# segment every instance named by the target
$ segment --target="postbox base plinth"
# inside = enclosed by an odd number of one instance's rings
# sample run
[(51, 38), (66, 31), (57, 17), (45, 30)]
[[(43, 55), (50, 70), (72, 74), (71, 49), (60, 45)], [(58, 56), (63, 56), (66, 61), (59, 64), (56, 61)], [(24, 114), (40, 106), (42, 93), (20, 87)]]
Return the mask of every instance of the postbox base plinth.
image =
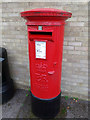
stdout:
[(41, 118), (54, 118), (58, 113), (60, 109), (60, 105), (61, 93), (56, 97), (52, 99), (40, 99), (36, 97), (31, 93), (31, 98), (32, 112), (37, 116)]

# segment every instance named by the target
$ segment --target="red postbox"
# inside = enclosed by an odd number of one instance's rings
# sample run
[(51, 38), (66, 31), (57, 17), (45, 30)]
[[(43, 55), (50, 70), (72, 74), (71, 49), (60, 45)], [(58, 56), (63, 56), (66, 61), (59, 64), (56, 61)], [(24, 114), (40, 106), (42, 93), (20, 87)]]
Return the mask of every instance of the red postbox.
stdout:
[(31, 85), (32, 105), (32, 110), (34, 113), (35, 114), (42, 117), (53, 117), (58, 113), (60, 106), (61, 86), (61, 76), (62, 60), (63, 46), (64, 30), (65, 20), (71, 17), (72, 14), (69, 12), (64, 11), (57, 9), (46, 8), (43, 8), (39, 9), (33, 9), (29, 11), (27, 11), (21, 12), (21, 17), (25, 18), (28, 21), (26, 22), (28, 33), (28, 42), (29, 50), (30, 70)]

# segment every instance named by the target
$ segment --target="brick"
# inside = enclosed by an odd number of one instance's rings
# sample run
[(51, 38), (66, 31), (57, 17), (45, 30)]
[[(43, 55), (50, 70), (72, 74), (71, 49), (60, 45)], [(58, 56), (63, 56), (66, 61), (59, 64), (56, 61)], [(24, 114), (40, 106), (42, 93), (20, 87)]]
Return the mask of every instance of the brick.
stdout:
[(88, 35), (88, 31), (86, 32), (80, 32), (80, 36), (85, 37), (83, 36), (87, 37)]
[(80, 60), (80, 63), (87, 63), (88, 65), (88, 60)]
[(76, 37), (76, 41), (82, 41), (83, 44), (84, 41), (88, 41), (88, 37), (87, 36), (85, 37), (80, 36), (82, 37)]
[(84, 26), (84, 22), (73, 22), (69, 23), (70, 25), (71, 26), (78, 26), (76, 27), (80, 26)]
[(77, 21), (88, 21), (88, 17), (84, 17), (80, 16), (81, 17), (77, 17)]
[(74, 47), (72, 46), (64, 46), (63, 49), (68, 50), (74, 50)]
[(84, 64), (77, 63), (79, 64), (75, 63), (71, 65), (74, 67), (86, 67), (86, 69), (88, 65)]
[(88, 51), (83, 52), (85, 51), (81, 51), (81, 55), (89, 56), (88, 55)]
[(82, 53), (79, 51), (68, 51), (68, 54), (72, 54), (79, 55)]
[(83, 51), (87, 51), (88, 49), (88, 47), (75, 47), (75, 50)]
[(84, 41), (82, 44), (82, 46), (87, 47), (90, 45), (88, 43)]
[(68, 30), (68, 27), (65, 27), (65, 32), (69, 32), (67, 31), (72, 32), (77, 32), (75, 31), (80, 32), (82, 33), (83, 32), (88, 32), (88, 27), (84, 27), (80, 26), (79, 27), (75, 26), (74, 29), (72, 25)]
[(75, 37), (71, 36), (73, 37), (67, 37), (69, 36), (63, 38), (65, 39), (63, 40), (68, 41), (75, 41)]
[(88, 72), (88, 68), (81, 68), (81, 71)]
[(71, 37), (74, 36), (72, 37), (79, 36), (80, 36), (80, 33), (77, 31), (72, 32), (74, 31), (69, 32), (71, 31), (65, 31), (64, 35), (67, 36)]
[(73, 16), (77, 16), (77, 17), (81, 16), (86, 17), (84, 16), (88, 16), (88, 11), (87, 10), (83, 10), (83, 9), (79, 11), (74, 11), (72, 12)]
[(70, 42), (67, 44), (74, 46), (81, 46), (82, 43), (80, 42)]

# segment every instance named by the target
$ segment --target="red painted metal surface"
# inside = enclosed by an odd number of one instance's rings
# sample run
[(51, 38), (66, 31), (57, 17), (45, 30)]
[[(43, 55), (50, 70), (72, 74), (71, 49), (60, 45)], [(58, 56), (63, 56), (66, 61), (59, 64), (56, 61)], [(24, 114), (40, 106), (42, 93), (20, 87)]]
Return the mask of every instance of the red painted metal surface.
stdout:
[[(64, 28), (65, 20), (69, 18), (72, 14), (68, 12), (60, 10), (47, 8), (43, 8), (45, 9), (34, 9), (29, 11), (21, 12), (21, 16), (25, 18), (27, 20), (26, 25), (27, 23), (28, 37), (29, 55), (30, 65), (30, 69), (31, 87), (31, 91), (33, 95), (39, 98), (44, 99), (50, 99), (55, 97), (59, 95), (61, 91), (61, 76), (62, 62), (63, 44), (64, 32)], [(40, 25), (42, 26), (42, 30), (39, 30), (38, 27)], [(40, 48), (38, 47), (39, 45), (40, 47)], [(43, 46), (43, 50), (42, 48)]]

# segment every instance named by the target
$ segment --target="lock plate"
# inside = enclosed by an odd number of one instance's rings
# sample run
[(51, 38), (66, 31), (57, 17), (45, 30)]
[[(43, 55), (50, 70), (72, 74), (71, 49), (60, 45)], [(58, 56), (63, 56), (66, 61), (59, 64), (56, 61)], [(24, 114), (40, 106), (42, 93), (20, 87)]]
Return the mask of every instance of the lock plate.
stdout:
[(38, 26), (38, 30), (42, 30), (42, 26)]

